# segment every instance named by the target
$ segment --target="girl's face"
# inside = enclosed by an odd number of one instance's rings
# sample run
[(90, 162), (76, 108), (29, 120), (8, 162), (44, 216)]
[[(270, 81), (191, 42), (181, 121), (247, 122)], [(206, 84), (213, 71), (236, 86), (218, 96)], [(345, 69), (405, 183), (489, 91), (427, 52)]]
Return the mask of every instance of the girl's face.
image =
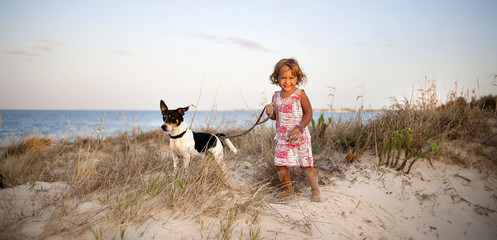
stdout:
[(284, 92), (291, 92), (295, 91), (297, 83), (297, 78), (292, 72), (289, 68), (289, 67), (285, 65), (280, 68), (280, 71), (278, 77), (278, 83)]

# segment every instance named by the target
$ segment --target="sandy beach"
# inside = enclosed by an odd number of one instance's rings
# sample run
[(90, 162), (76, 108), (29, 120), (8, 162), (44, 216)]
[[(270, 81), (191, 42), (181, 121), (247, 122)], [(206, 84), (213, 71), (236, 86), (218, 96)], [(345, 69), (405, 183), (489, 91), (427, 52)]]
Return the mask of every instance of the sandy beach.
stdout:
[[(317, 204), (310, 201), (310, 190), (305, 190), (286, 199), (269, 198), (262, 203), (260, 211), (257, 215), (242, 213), (231, 224), (230, 239), (276, 239), (497, 239), (497, 180), (495, 174), (488, 174), (442, 161), (434, 161), (432, 167), (427, 160), (418, 161), (409, 175), (400, 174), (388, 168), (374, 166), (375, 157), (370, 155), (349, 166), (341, 176), (330, 175), (321, 188), (323, 201)], [(181, 213), (163, 208), (156, 208), (145, 215), (140, 221), (114, 225), (107, 221), (110, 205), (104, 203), (105, 194), (97, 192), (83, 199), (63, 200), (69, 187), (64, 183), (33, 182), (12, 188), (0, 190), (0, 207), (2, 239), (153, 239), (218, 239), (223, 237), (222, 231), (226, 218)], [(227, 208), (242, 200), (246, 202), (244, 180), (249, 181), (250, 177), (242, 176), (247, 173), (235, 172), (231, 162), (231, 174), (238, 176), (232, 179), (232, 188), (219, 194)], [(141, 203), (153, 207), (156, 200), (152, 198)]]

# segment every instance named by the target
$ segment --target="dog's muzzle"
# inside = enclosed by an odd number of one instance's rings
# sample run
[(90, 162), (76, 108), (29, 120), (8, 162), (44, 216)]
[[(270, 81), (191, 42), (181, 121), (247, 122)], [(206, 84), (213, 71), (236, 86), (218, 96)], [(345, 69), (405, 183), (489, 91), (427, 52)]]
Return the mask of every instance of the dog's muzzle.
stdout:
[(167, 127), (168, 126), (164, 124), (164, 125), (161, 126), (161, 128), (162, 130), (167, 132), (168, 131)]

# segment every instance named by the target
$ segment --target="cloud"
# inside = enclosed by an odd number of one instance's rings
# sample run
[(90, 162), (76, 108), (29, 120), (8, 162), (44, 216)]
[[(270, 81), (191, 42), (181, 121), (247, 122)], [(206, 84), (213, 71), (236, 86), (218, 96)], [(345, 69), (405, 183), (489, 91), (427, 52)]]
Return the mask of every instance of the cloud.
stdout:
[[(31, 48), (26, 50), (20, 50), (6, 51), (3, 53), (9, 54), (23, 56), (27, 56), (31, 57), (38, 56), (43, 56), (43, 53), (50, 52), (51, 52), (57, 47), (61, 45), (60, 42), (53, 40), (45, 39), (42, 39), (35, 41), (35, 45)], [(34, 48), (35, 52), (32, 51)]]
[(45, 39), (42, 39), (35, 41), (34, 46), (28, 49), (24, 50), (18, 50), (6, 51), (3, 53), (14, 55), (24, 56), (31, 57), (43, 56), (43, 53), (49, 52), (53, 52), (54, 48), (60, 45), (60, 42), (53, 40)]
[(199, 34), (195, 34), (199, 37), (207, 39), (218, 43), (222, 43), (223, 41), (218, 37), (214, 35), (213, 35), (198, 33)]
[(58, 45), (61, 43), (55, 40), (44, 39), (40, 39), (40, 40), (37, 41), (40, 42), (51, 45)]
[(116, 52), (122, 55), (130, 55), (130, 52), (129, 52), (125, 50), (119, 49), (115, 50), (118, 51)]
[(14, 55), (27, 56), (41, 56), (41, 54), (28, 52), (22, 51), (5, 51), (7, 52), (3, 52), (5, 53)]
[(234, 43), (239, 44), (245, 47), (252, 48), (264, 51), (268, 51), (267, 49), (262, 46), (259, 42), (243, 38), (235, 37), (227, 37), (227, 39)]
[(51, 52), (53, 49), (52, 47), (43, 45), (35, 45), (33, 48), (40, 50)]
[(34, 46), (34, 48), (38, 50), (41, 50), (49, 52), (53, 51), (55, 47), (57, 47), (61, 45), (59, 41), (46, 39), (41, 39), (36, 42), (40, 43)]
[(268, 49), (267, 49), (258, 42), (253, 40), (243, 38), (239, 37), (220, 37), (215, 35), (200, 33), (189, 33), (198, 37), (212, 41), (218, 43), (223, 43), (227, 42), (223, 40), (228, 40), (229, 42), (237, 44), (242, 46), (245, 47), (251, 48), (264, 51), (268, 51)]
[(389, 43), (385, 45), (389, 48), (396, 48), (396, 45), (391, 43)]

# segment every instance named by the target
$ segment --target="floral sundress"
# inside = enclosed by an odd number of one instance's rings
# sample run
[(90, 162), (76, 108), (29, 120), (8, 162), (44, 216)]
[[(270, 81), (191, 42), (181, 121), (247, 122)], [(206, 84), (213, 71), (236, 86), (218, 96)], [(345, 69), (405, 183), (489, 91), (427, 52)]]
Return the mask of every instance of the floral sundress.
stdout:
[(282, 98), (280, 91), (275, 92), (273, 96), (274, 110), (276, 114), (276, 134), (274, 139), (276, 147), (275, 148), (275, 156), (274, 161), (276, 166), (289, 166), (314, 167), (312, 153), (311, 137), (307, 126), (303, 129), (305, 130), (297, 142), (290, 142), (289, 135), (296, 125), (300, 124), (303, 116), (303, 112), (301, 104), (301, 96), (302, 90), (298, 88), (287, 98)]

